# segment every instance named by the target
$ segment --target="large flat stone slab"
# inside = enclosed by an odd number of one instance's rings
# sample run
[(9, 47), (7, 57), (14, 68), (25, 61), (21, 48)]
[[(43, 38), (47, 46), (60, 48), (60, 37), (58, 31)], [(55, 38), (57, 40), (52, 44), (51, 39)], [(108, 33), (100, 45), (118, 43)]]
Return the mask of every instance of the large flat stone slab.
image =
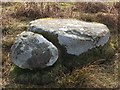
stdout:
[(51, 66), (57, 61), (58, 57), (58, 49), (50, 42), (41, 35), (40, 34), (36, 34), (32, 32), (27, 32), (25, 31), (23, 32), (17, 36), (16, 40), (12, 47), (11, 48), (11, 59), (13, 63), (21, 68), (25, 69), (25, 68), (29, 69), (40, 68), (44, 68), (50, 66)]
[(98, 46), (103, 46), (109, 39), (110, 34), (109, 30), (106, 25), (100, 23), (90, 22), (86, 22), (74, 19), (53, 19), (47, 18), (49, 19), (41, 19), (35, 20), (30, 22), (29, 27), (29, 31), (30, 31), (44, 35), (47, 38), (52, 42), (54, 42), (55, 39), (58, 42), (55, 42), (66, 49), (66, 53), (73, 55), (79, 56), (80, 54)]

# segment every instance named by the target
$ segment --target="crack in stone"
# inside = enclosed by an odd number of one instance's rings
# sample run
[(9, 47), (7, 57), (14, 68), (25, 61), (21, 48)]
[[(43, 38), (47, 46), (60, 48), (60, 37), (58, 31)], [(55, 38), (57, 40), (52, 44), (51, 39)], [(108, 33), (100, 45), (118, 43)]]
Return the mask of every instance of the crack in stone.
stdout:
[(96, 37), (90, 36), (86, 34), (82, 34), (81, 32), (77, 31), (74, 29), (75, 30), (71, 30), (65, 31), (66, 33), (76, 35), (80, 37), (89, 38), (90, 38), (91, 41), (94, 41)]

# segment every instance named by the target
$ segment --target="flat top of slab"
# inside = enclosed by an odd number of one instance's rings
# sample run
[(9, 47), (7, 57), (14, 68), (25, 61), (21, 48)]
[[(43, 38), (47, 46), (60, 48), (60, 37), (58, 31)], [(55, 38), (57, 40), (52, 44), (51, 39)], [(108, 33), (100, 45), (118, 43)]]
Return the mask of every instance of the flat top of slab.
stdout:
[(63, 33), (76, 34), (76, 36), (79, 32), (82, 36), (83, 33), (83, 35), (99, 37), (104, 36), (109, 32), (109, 30), (106, 25), (99, 23), (91, 22), (87, 22), (74, 19), (61, 19), (49, 18), (45, 19), (47, 18), (43, 19), (38, 19), (30, 22), (30, 26), (34, 26), (32, 27), (38, 28), (45, 31), (49, 32), (53, 32), (57, 34), (65, 34)]

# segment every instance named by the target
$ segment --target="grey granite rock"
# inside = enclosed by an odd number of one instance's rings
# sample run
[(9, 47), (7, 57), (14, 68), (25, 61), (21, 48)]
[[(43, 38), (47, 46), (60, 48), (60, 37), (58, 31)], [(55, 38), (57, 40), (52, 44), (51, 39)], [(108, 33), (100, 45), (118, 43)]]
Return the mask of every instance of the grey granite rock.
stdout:
[[(70, 54), (78, 56), (82, 53), (88, 51), (90, 49), (94, 48), (98, 46), (103, 46), (109, 39), (110, 34), (109, 30), (106, 25), (99, 23), (91, 22), (87, 22), (81, 21), (74, 19), (40, 19), (32, 21), (31, 20), (29, 27), (29, 31), (30, 31), (41, 34), (49, 38), (51, 42), (54, 42), (54, 38), (56, 38), (56, 43), (64, 47), (65, 48), (67, 53)], [(49, 37), (53, 36), (52, 37), (52, 38)]]
[(25, 31), (23, 32), (17, 36), (17, 37), (15, 42), (11, 48), (11, 58), (13, 63), (21, 68), (33, 69), (34, 68), (44, 68), (52, 65), (57, 61), (58, 57), (58, 49), (50, 42), (41, 35), (40, 34), (36, 34), (32, 32), (29, 32)]

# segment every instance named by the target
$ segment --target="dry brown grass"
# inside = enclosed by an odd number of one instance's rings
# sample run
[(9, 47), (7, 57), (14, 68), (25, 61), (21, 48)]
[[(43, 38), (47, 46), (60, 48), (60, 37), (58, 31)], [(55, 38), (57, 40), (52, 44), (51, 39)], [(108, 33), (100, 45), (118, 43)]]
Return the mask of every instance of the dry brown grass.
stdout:
[(58, 11), (59, 13), (59, 5), (56, 3), (45, 3), (41, 2), (37, 3), (33, 2), (27, 2), (25, 3), (19, 3), (15, 5), (14, 9), (14, 13), (11, 15), (15, 18), (21, 19), (19, 18), (22, 17), (23, 17), (31, 19), (44, 18), (53, 16), (57, 14)]
[(79, 2), (78, 4), (77, 2), (73, 8), (74, 11), (77, 11), (87, 13), (96, 13), (100, 12), (107, 13), (114, 13), (115, 8), (113, 7), (114, 6), (109, 3), (95, 2)]
[[(66, 75), (59, 80), (58, 79), (58, 84), (62, 87), (73, 87), (82, 88), (80, 87), (85, 88), (117, 88), (118, 86), (118, 77), (115, 73), (114, 75), (114, 71), (113, 68), (115, 67), (105, 67), (101, 65), (90, 65), (85, 67), (84, 67), (81, 69), (77, 69), (73, 70), (71, 74)], [(107, 69), (111, 69), (111, 73), (107, 72), (110, 71)]]
[[(117, 16), (116, 15), (117, 11), (114, 8), (119, 9), (120, 4), (114, 4), (115, 8), (105, 4), (101, 3), (61, 3), (63, 4), (57, 3), (37, 3), (33, 2), (29, 3), (15, 3), (9, 2), (11, 3), (3, 3), (2, 14), (2, 23), (3, 43), (3, 54), (2, 52), (3, 60), (3, 79), (4, 85), (16, 87), (16, 88), (21, 87), (48, 87), (54, 87), (57, 83), (59, 85), (55, 87), (96, 87), (95, 88), (99, 87), (103, 88), (110, 87), (112, 88), (117, 87), (118, 83), (117, 79), (117, 74), (120, 69), (120, 68), (116, 66), (118, 65), (118, 60), (115, 58), (109, 59), (114, 61), (111, 62), (107, 61), (107, 64), (103, 63), (105, 62), (96, 63), (89, 65), (86, 66), (81, 69), (79, 67), (70, 71), (69, 73), (65, 73), (64, 77), (60, 79), (58, 79), (58, 82), (52, 83), (48, 85), (47, 84), (43, 86), (23, 85), (11, 82), (9, 84), (10, 74), (10, 69), (12, 68), (12, 64), (10, 60), (9, 54), (10, 52), (10, 48), (14, 41), (15, 36), (23, 31), (27, 30), (27, 24), (32, 20), (40, 18), (52, 17), (55, 18), (74, 18), (86, 21), (93, 22), (100, 22), (106, 24), (109, 28), (112, 34), (116, 35), (117, 31), (116, 26), (117, 28), (118, 21), (119, 21)], [(111, 41), (116, 50), (118, 49), (118, 46), (116, 46), (117, 41), (115, 36), (111, 36)], [(106, 52), (108, 57), (112, 55), (108, 54), (111, 53), (111, 49), (107, 49)], [(79, 66), (78, 65), (76, 60), (75, 63), (71, 63), (70, 65), (74, 65), (72, 67), (75, 65)], [(117, 54), (117, 51), (114, 51), (113, 53)], [(113, 68), (117, 70), (114, 72)], [(68, 69), (70, 69), (69, 66)], [(56, 70), (59, 71), (59, 70), (60, 69)], [(24, 77), (25, 79), (25, 74)]]
[(97, 12), (96, 17), (100, 23), (102, 23), (108, 26), (109, 29), (115, 29), (113, 30), (117, 29), (118, 15), (117, 14), (103, 13), (98, 13)]

